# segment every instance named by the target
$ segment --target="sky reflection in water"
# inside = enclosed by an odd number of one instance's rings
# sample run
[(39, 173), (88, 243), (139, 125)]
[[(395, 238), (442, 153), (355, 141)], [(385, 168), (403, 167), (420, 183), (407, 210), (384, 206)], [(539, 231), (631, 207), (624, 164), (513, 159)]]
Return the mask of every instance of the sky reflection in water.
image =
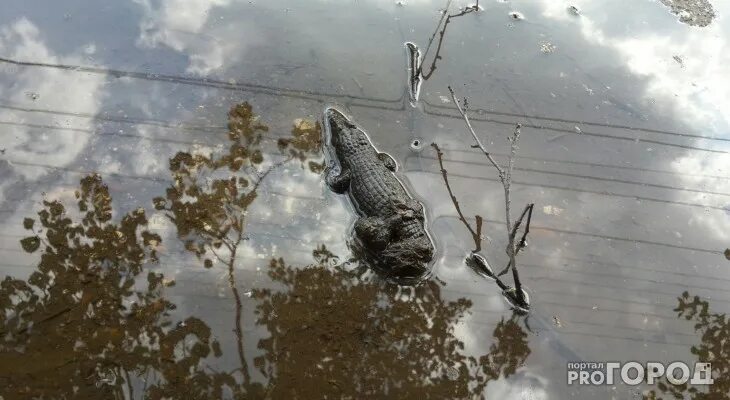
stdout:
[[(83, 1), (31, 5), (11, 1), (0, 19), (0, 58), (25, 62), (90, 67), (78, 69), (0, 64), (0, 123), (4, 139), (0, 147), (0, 204), (2, 269), (15, 283), (4, 287), (3, 355), (42, 354), (43, 371), (58, 368), (56, 374), (17, 370), (15, 390), (62, 391), (81, 384), (92, 394), (140, 397), (143, 390), (176, 390), (164, 382), (181, 379), (203, 398), (220, 389), (227, 396), (244, 393), (357, 394), (376, 381), (421, 397), (483, 393), (496, 398), (604, 398), (609, 388), (566, 388), (564, 367), (566, 360), (696, 360), (702, 332), (672, 309), (698, 295), (718, 317), (728, 312), (728, 216), (728, 68), (726, 4), (712, 4), (715, 16), (706, 27), (686, 25), (661, 2), (577, 2), (579, 16), (559, 2), (481, 2), (485, 10), (451, 21), (436, 72), (423, 85), (418, 108), (408, 105), (404, 41), (424, 47), (438, 20), (442, 2), (409, 1), (402, 8), (389, 1), (357, 2), (347, 6), (326, 2), (158, 1), (97, 5)], [(311, 144), (323, 106), (334, 103), (350, 111), (380, 148), (399, 162), (400, 176), (426, 205), (439, 250), (434, 280), (405, 295), (366, 271), (333, 268), (322, 256), (324, 248), (343, 263), (349, 255), (345, 240), (353, 218), (347, 204), (323, 187), (318, 143)], [(516, 121), (524, 125), (513, 190), (515, 204), (537, 203), (529, 247), (519, 262), (535, 308), (528, 318), (513, 316), (496, 287), (464, 266), (463, 257), (471, 247), (471, 235), (457, 219), (430, 146), (416, 154), (409, 148), (413, 137), (441, 146), (452, 186), (466, 216), (484, 216), (484, 255), (495, 265), (505, 265), (501, 188), (482, 156), (475, 152), (445, 88), (450, 85), (468, 99), (477, 130), (502, 162), (508, 149), (506, 138)], [(125, 246), (81, 223), (80, 243), (61, 246), (81, 258), (51, 259), (45, 244), (30, 256), (21, 250), (24, 217), (36, 217), (44, 199), (75, 211), (80, 179), (97, 171), (104, 180), (85, 183), (110, 194), (112, 218), (103, 222), (112, 233), (143, 206), (147, 223), (135, 228), (159, 235), (156, 247), (139, 235)], [(261, 116), (252, 123), (265, 125), (257, 154), (248, 150), (238, 171), (229, 156), (237, 151), (226, 114), (247, 102)], [(292, 158), (267, 174), (249, 204), (215, 198), (235, 186), (241, 202), (268, 167)], [(173, 196), (177, 182), (206, 199), (201, 209)], [(46, 290), (19, 313), (15, 291), (30, 293), (23, 285)], [(244, 231), (233, 255), (215, 231), (236, 242), (236, 223)], [(90, 253), (87, 240), (114, 249), (113, 256)], [(170, 356), (193, 366), (184, 373), (165, 363)], [(29, 281), (34, 276), (70, 276), (65, 287), (53, 279)], [(90, 288), (118, 287), (129, 280), (135, 284), (124, 293)], [(135, 341), (145, 357), (123, 358)], [(75, 270), (87, 258), (91, 279)], [(151, 370), (157, 378), (145, 388), (142, 378)], [(644, 388), (617, 388), (617, 398)], [(137, 325), (129, 322), (140, 311), (149, 310)], [(508, 12), (517, 10), (525, 20), (510, 20)], [(308, 384), (282, 384), (283, 376)], [(138, 259), (137, 249), (158, 254)], [(166, 198), (162, 209), (153, 206), (156, 197)], [(281, 349), (312, 344), (297, 353)], [(151, 271), (160, 275), (160, 282), (145, 279)], [(246, 175), (248, 186), (229, 178)], [(179, 201), (183, 215), (168, 208)], [(406, 348), (403, 360), (391, 357)], [(452, 2), (453, 12), (467, 3)]]

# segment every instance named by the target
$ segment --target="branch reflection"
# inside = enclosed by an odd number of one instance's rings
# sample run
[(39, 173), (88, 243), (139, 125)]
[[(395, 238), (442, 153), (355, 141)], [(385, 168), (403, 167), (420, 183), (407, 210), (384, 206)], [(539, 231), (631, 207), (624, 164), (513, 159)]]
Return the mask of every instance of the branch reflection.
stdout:
[[(167, 190), (165, 196), (154, 199), (155, 208), (162, 211), (176, 226), (178, 236), (188, 250), (202, 260), (204, 267), (211, 268), (218, 263), (227, 270), (229, 287), (235, 302), (235, 315), (234, 330), (237, 340), (237, 350), (243, 387), (250, 391), (253, 384), (244, 348), (243, 325), (243, 304), (236, 278), (236, 259), (241, 245), (247, 239), (246, 228), (247, 210), (257, 197), (259, 186), (274, 169), (295, 158), (304, 163), (309, 153), (319, 153), (321, 138), (319, 123), (310, 123), (305, 120), (296, 120), (292, 132), (292, 137), (280, 139), (277, 144), (281, 152), (289, 148), (289, 157), (265, 167), (262, 142), (270, 127), (260, 122), (250, 103), (241, 103), (232, 107), (228, 114), (228, 150), (222, 153), (198, 154), (179, 152), (169, 160), (173, 183)], [(310, 162), (309, 167), (313, 172), (319, 167), (316, 163)]]

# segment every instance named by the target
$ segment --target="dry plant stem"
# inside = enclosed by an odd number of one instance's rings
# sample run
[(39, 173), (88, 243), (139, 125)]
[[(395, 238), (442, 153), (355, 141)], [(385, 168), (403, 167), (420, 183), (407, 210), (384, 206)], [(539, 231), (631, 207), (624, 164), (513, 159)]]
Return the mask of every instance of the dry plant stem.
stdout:
[(527, 221), (525, 226), (525, 230), (522, 236), (518, 245), (517, 251), (519, 252), (521, 250), (525, 247), (527, 243), (526, 242), (527, 236), (529, 232), (529, 228), (531, 223), (531, 218), (534, 206), (534, 203), (529, 203), (529, 210), (527, 216)]
[(531, 217), (534, 206), (534, 203), (527, 204), (520, 217), (513, 228), (510, 240), (514, 242), (519, 227), (526, 216), (527, 216), (527, 220), (525, 224), (525, 229), (520, 241), (516, 243), (515, 255), (519, 253), (526, 245), (526, 239), (528, 234), (531, 221)]
[[(442, 12), (442, 14), (438, 24), (434, 32), (430, 38), (427, 46), (422, 57), (425, 58), (428, 53), (430, 49), (434, 39), (438, 32), (440, 27), (443, 22), (445, 17), (447, 16), (448, 10), (452, 1), (453, 0), (448, 0), (446, 6)], [(421, 68), (419, 64), (419, 66), (418, 71), (421, 72)]]
[[(511, 144), (510, 153), (508, 160), (507, 170), (501, 173), (501, 181), (504, 189), (505, 203), (506, 221), (508, 240), (508, 246), (506, 251), (509, 258), (509, 262), (507, 268), (513, 268), (516, 264), (515, 258), (517, 252), (515, 247), (514, 238), (516, 234), (518, 224), (512, 225), (511, 216), (511, 180), (514, 167), (514, 161), (516, 157), (517, 145), (521, 131), (521, 125), (517, 124), (513, 133), (509, 140)], [(528, 205), (520, 218), (520, 222), (524, 215), (529, 206)]]
[(515, 242), (516, 231), (526, 214), (528, 216), (528, 220), (526, 228), (526, 232), (529, 230), (529, 222), (531, 218), (532, 210), (532, 204), (528, 204), (522, 214), (518, 222), (513, 227), (511, 219), (511, 198), (510, 194), (512, 173), (514, 169), (514, 161), (516, 157), (517, 145), (521, 131), (521, 125), (517, 124), (510, 139), (511, 145), (510, 153), (506, 170), (495, 161), (493, 157), (480, 140), (475, 131), (464, 108), (457, 98), (453, 89), (449, 85), (448, 89), (451, 95), (452, 100), (463, 119), (469, 131), (479, 148), (497, 171), (501, 183), (503, 187), (505, 199), (505, 207), (506, 227), (508, 243), (506, 251), (509, 261), (506, 269), (498, 274), (500, 276), (511, 268), (513, 273), (516, 300), (522, 305), (526, 305), (521, 283), (516, 266), (516, 255), (524, 246), (526, 238), (526, 233), (517, 246)]
[(506, 291), (510, 289), (510, 287), (502, 282), (500, 278), (498, 276), (494, 276), (495, 281), (498, 286), (502, 291)]
[[(426, 49), (422, 57), (424, 61), (429, 50), (437, 33), (439, 34), (439, 39), (436, 52), (429, 69), (429, 73), (423, 74), (422, 67), (422, 63), (419, 65), (417, 73), (424, 78), (422, 79), (427, 81), (436, 69), (436, 63), (441, 58), (440, 54), (447, 27), (451, 19), (454, 18), (459, 17), (472, 12), (478, 11), (478, 3), (474, 6), (468, 7), (456, 14), (448, 15), (448, 9), (452, 0), (448, 0), (447, 4), (437, 25), (436, 29), (430, 39)], [(442, 25), (443, 22), (443, 27), (439, 33), (439, 29)]]
[[(529, 230), (534, 203), (528, 203), (525, 207), (521, 215), (512, 228), (508, 237), (508, 246), (506, 250), (509, 255), (510, 253), (510, 244), (514, 245), (514, 256), (516, 257), (519, 253), (526, 245), (526, 240)], [(527, 215), (527, 220), (525, 224), (525, 229), (520, 241), (515, 244), (515, 240), (517, 232), (522, 223), (525, 218)], [(511, 256), (508, 265), (496, 275), (501, 276), (508, 272), (510, 268), (514, 266), (515, 259)]]
[(484, 154), (490, 162), (497, 170), (499, 174), (500, 180), (503, 184), (505, 175), (504, 171), (502, 167), (498, 165), (490, 153), (486, 149), (476, 134), (466, 113), (461, 106), (450, 85), (448, 88), (451, 95), (452, 99), (458, 110), (465, 122), (469, 131), (477, 144), (478, 147)]
[(481, 251), (481, 232), (483, 220), (481, 216), (477, 215), (475, 216), (476, 224), (476, 229), (473, 229), (472, 227), (466, 219), (461, 210), (457, 199), (453, 193), (448, 180), (447, 173), (443, 165), (443, 154), (436, 143), (432, 143), (431, 146), (436, 150), (439, 164), (442, 176), (452, 201), (459, 216), (460, 221), (463, 223), (471, 234), (475, 245), (473, 252), (477, 252)]

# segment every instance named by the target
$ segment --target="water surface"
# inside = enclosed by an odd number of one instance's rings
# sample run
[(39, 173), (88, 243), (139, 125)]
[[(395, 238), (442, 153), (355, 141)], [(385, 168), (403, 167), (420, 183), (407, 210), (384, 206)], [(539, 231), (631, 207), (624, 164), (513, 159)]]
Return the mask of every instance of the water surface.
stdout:
[[(406, 41), (425, 49), (447, 2), (426, 0), (333, 2), (323, 1), (142, 0), (107, 3), (79, 1), (6, 2), (0, 20), (0, 273), (6, 276), (0, 288), (0, 397), (11, 398), (448, 398), (583, 399), (671, 397), (656, 386), (567, 386), (567, 361), (711, 361), (718, 374), (711, 398), (727, 398), (728, 344), (717, 338), (727, 331), (730, 232), (728, 26), (725, 3), (657, 1), (574, 2), (480, 1), (481, 10), (450, 20), (434, 69), (422, 84), (418, 103), (409, 101)], [(399, 166), (398, 176), (425, 205), (438, 250), (430, 279), (414, 287), (400, 286), (349, 261), (348, 233), (355, 217), (345, 197), (332, 194), (323, 182), (321, 111), (332, 104), (346, 111)], [(528, 247), (519, 257), (519, 272), (533, 305), (527, 316), (514, 311), (495, 283), (467, 268), (463, 257), (476, 246), (450, 198), (432, 142), (441, 148), (450, 187), (467, 222), (483, 217), (481, 252), (497, 271), (507, 264), (503, 189), (492, 166), (476, 149), (446, 87), (467, 99), (474, 128), (499, 163), (506, 163), (513, 125), (523, 124), (512, 185), (513, 214), (535, 202)], [(453, 0), (448, 11), (453, 15), (471, 4)], [(430, 69), (436, 48), (423, 61)]]

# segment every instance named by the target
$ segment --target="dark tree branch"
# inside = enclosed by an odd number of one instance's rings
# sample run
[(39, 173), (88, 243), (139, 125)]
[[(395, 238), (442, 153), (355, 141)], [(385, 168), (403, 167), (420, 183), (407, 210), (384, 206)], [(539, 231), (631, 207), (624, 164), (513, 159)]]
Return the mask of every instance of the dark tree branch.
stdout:
[[(439, 35), (438, 45), (437, 43), (436, 53), (432, 61), (428, 72), (423, 74), (422, 63), (419, 63), (417, 71), (418, 75), (423, 77), (423, 80), (428, 80), (432, 75), (436, 69), (437, 61), (442, 58), (440, 54), (442, 49), (443, 41), (446, 33), (446, 29), (451, 19), (459, 17), (479, 10), (478, 2), (473, 6), (467, 7), (457, 14), (448, 15), (448, 9), (452, 0), (449, 0), (443, 12), (435, 31), (430, 38), (426, 49), (423, 55), (424, 60), (430, 49), (434, 39), (437, 34)], [(443, 27), (439, 32), (439, 30), (443, 23)]]
[(475, 245), (474, 253), (481, 251), (481, 242), (482, 244), (481, 232), (483, 220), (481, 216), (477, 215), (475, 216), (476, 222), (476, 229), (473, 228), (466, 219), (461, 210), (458, 201), (451, 188), (448, 180), (447, 173), (443, 165), (443, 154), (436, 143), (432, 143), (431, 145), (436, 151), (441, 172), (444, 181), (460, 220), (466, 227), (471, 234)]
[[(476, 145), (490, 162), (497, 172), (504, 191), (505, 205), (506, 230), (508, 242), (506, 252), (509, 258), (507, 267), (494, 278), (507, 296), (519, 306), (525, 308), (529, 308), (528, 302), (522, 289), (522, 285), (516, 265), (516, 256), (526, 245), (527, 236), (534, 204), (530, 203), (526, 206), (517, 222), (513, 225), (511, 219), (511, 182), (521, 129), (521, 125), (517, 123), (512, 134), (509, 138), (511, 148), (507, 165), (503, 167), (497, 163), (488, 149), (484, 146), (473, 128), (466, 111), (467, 107), (467, 99), (465, 98), (462, 103), (457, 98), (453, 88), (448, 87), (453, 102), (461, 115)], [(515, 289), (504, 289), (501, 280), (497, 277), (503, 275), (512, 268)], [(525, 231), (519, 242), (515, 243), (518, 230), (526, 216)], [(478, 9), (478, 5), (470, 8)]]
[[(526, 215), (527, 217), (527, 221), (525, 225), (525, 230), (519, 242), (515, 246), (515, 257), (526, 245), (526, 241), (529, 230), (534, 203), (531, 203), (526, 205), (520, 217), (515, 224), (510, 234), (509, 239), (509, 243), (514, 244), (517, 232)], [(511, 267), (513, 267), (513, 262), (510, 258), (508, 265), (497, 275), (501, 276), (508, 272)], [(508, 243), (507, 253), (509, 254), (509, 245)]]

